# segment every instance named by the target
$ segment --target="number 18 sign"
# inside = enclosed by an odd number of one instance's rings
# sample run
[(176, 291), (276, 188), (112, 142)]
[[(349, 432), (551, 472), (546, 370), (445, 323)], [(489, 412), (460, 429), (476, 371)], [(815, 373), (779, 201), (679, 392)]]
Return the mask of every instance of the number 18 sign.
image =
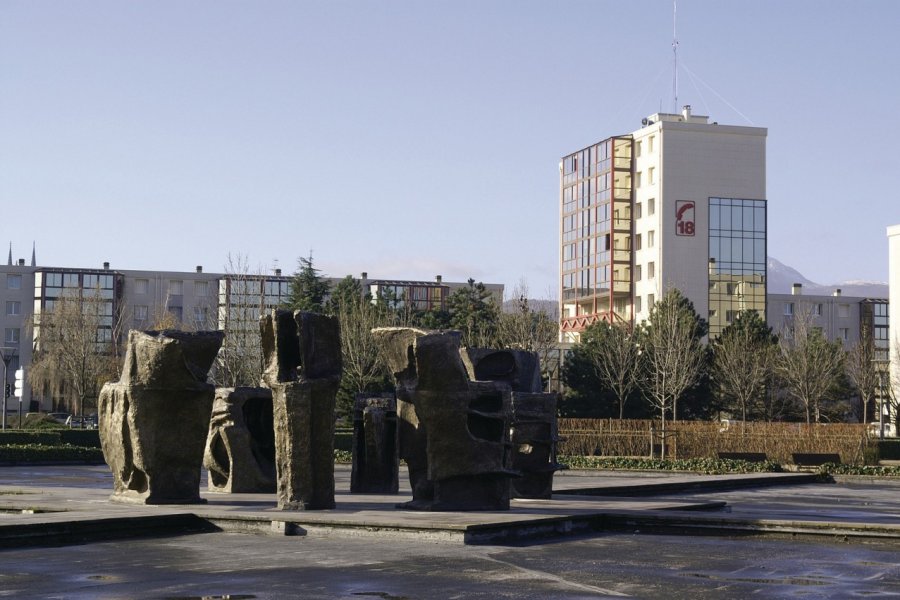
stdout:
[(695, 201), (676, 201), (676, 235), (681, 236), (695, 236)]

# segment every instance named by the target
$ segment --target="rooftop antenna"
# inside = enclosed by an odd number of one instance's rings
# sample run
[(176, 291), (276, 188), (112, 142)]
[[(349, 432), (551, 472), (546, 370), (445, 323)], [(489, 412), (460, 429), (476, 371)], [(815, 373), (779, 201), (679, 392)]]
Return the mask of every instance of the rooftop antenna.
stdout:
[(673, 112), (678, 113), (678, 58), (677, 56), (678, 44), (676, 28), (677, 6), (677, 0), (673, 0), (673, 43), (672, 41), (673, 54)]

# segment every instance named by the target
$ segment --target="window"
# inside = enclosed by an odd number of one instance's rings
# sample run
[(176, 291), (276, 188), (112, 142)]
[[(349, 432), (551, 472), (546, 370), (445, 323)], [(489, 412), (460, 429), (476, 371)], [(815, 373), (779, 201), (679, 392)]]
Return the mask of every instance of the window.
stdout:
[(21, 315), (21, 302), (17, 301), (6, 301), (6, 315)]
[(209, 292), (209, 285), (207, 281), (194, 281), (194, 288), (195, 296), (207, 296)]
[(634, 274), (634, 281), (641, 281), (642, 277), (642, 266), (638, 264), (639, 265), (635, 265)]
[(15, 274), (8, 274), (7, 277), (7, 288), (17, 290), (21, 289), (22, 280), (21, 275)]
[(642, 235), (640, 234), (636, 234), (634, 240), (634, 250), (641, 250), (642, 248)]
[(650, 198), (648, 201), (648, 215), (654, 215), (655, 213), (655, 198)]
[(140, 322), (148, 320), (149, 307), (145, 305), (134, 305), (134, 320)]
[(635, 153), (636, 157), (640, 157), (642, 153), (642, 142), (640, 141), (636, 141), (635, 146)]
[(838, 317), (846, 318), (850, 316), (850, 304), (839, 304), (838, 309)]
[(149, 279), (135, 279), (135, 294), (144, 294), (148, 293), (149, 283)]
[(822, 314), (823, 305), (821, 303), (817, 303), (812, 305), (812, 315), (815, 316), (821, 316)]
[(209, 312), (208, 307), (202, 306), (196, 306), (193, 308), (194, 318), (194, 322), (196, 326), (202, 328), (208, 324), (208, 318)]
[(642, 172), (639, 171), (635, 173), (635, 188), (640, 188), (642, 184)]
[(794, 313), (794, 304), (792, 303), (786, 303), (784, 306), (783, 314), (786, 316), (792, 316)]
[(635, 300), (635, 311), (636, 313), (640, 313), (642, 309), (641, 306), (641, 297), (636, 295)]
[(168, 289), (170, 295), (175, 295), (179, 296), (183, 295), (183, 280), (170, 280), (169, 283), (169, 291)]
[(652, 230), (648, 232), (648, 248), (651, 248), (655, 246), (655, 232), (656, 231)]
[(655, 184), (655, 167), (649, 167), (648, 170), (648, 184), (651, 185)]
[(648, 306), (648, 310), (652, 310), (654, 306), (655, 302), (655, 295), (653, 294), (648, 294), (648, 303), (647, 301)]
[(648, 152), (652, 153), (653, 151), (654, 153), (654, 148), (655, 136), (651, 135), (648, 139)]
[(638, 219), (642, 217), (642, 204), (639, 202), (635, 203), (634, 212), (635, 219)]
[(183, 307), (179, 306), (168, 307), (168, 311), (179, 323), (182, 321), (183, 311)]
[(647, 274), (648, 279), (652, 279), (655, 278), (655, 262), (650, 262), (648, 263)]
[(848, 341), (849, 339), (849, 328), (839, 328), (838, 331), (838, 336), (840, 340), (844, 341)]
[(733, 323), (735, 319), (737, 311), (733, 310), (726, 310), (726, 314), (725, 319), (727, 323)]
[(4, 339), (6, 344), (14, 344), (18, 345), (20, 342), (20, 328), (5, 328), (5, 337)]

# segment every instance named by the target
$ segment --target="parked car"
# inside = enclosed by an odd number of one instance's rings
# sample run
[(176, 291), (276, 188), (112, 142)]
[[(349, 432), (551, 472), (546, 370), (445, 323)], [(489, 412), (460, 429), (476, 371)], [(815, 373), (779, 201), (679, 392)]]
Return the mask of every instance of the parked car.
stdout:
[(48, 416), (58, 423), (64, 424), (68, 424), (67, 421), (72, 416), (68, 413), (60, 412), (55, 412), (51, 413), (48, 413)]

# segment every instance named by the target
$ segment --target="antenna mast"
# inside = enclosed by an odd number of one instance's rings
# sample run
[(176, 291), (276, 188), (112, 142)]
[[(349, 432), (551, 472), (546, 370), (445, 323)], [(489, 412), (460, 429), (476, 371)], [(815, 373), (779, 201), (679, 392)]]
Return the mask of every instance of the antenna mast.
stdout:
[(674, 104), (673, 109), (674, 114), (678, 112), (678, 64), (677, 55), (678, 45), (676, 29), (677, 5), (677, 0), (673, 0), (673, 40), (672, 44), (673, 52), (673, 100)]

